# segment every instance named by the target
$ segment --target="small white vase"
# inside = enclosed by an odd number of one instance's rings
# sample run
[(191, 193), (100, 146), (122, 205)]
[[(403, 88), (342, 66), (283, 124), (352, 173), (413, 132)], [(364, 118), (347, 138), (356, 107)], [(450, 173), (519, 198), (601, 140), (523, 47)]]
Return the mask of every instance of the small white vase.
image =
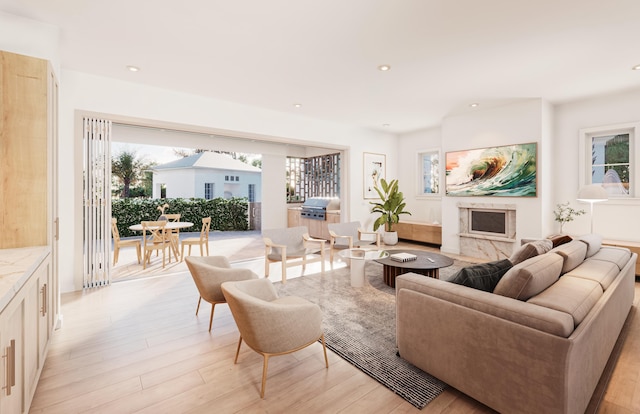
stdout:
[(397, 232), (393, 231), (389, 232), (385, 230), (383, 237), (383, 241), (385, 245), (394, 245), (398, 243), (398, 236)]

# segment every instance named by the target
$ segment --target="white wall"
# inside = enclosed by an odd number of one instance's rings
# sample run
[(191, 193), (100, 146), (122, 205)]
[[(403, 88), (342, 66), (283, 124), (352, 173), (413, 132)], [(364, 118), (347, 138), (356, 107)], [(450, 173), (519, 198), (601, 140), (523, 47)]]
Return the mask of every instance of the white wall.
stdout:
[[(498, 107), (478, 110), (466, 114), (445, 118), (442, 127), (442, 152), (446, 152), (495, 146), (537, 142), (539, 154), (545, 154), (545, 146), (549, 145), (543, 123), (549, 121), (543, 114), (544, 102), (539, 99), (530, 99), (520, 102)], [(549, 188), (545, 189), (543, 185), (548, 181), (545, 177), (545, 162), (539, 155), (537, 197), (456, 197), (446, 196), (442, 198), (442, 252), (460, 253), (458, 202), (515, 204), (517, 209), (516, 238), (533, 237), (542, 237), (542, 217), (543, 193), (553, 191)]]
[[(582, 234), (590, 231), (589, 205), (576, 202), (577, 193), (581, 185), (579, 181), (579, 129), (640, 122), (640, 88), (629, 91), (610, 94), (556, 106), (554, 134), (555, 138), (554, 157), (555, 170), (559, 172), (554, 179), (554, 193), (555, 203), (570, 201), (574, 208), (581, 208), (587, 211), (586, 215), (580, 216), (565, 225), (564, 231), (569, 234)], [(621, 201), (612, 200), (594, 205), (594, 232), (610, 239), (636, 241), (640, 240), (640, 199)], [(640, 148), (640, 137), (636, 136), (636, 155)]]

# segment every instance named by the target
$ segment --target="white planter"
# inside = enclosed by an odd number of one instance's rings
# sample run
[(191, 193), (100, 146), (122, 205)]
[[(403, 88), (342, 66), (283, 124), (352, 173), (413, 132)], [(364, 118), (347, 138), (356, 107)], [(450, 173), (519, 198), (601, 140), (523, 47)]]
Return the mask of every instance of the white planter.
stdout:
[(385, 231), (383, 237), (383, 241), (385, 245), (394, 245), (398, 243), (398, 236), (397, 232), (394, 231), (390, 232)]

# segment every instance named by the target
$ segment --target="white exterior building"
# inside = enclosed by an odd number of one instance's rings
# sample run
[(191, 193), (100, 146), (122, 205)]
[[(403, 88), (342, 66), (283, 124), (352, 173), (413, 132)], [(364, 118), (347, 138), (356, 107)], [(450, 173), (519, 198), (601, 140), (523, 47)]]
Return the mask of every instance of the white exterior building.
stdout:
[(161, 198), (162, 187), (166, 188), (165, 198), (199, 198), (210, 199), (221, 197), (228, 199), (234, 197), (246, 197), (251, 202), (261, 202), (261, 169), (218, 153), (210, 152), (203, 152), (188, 157), (153, 167), (153, 198)]

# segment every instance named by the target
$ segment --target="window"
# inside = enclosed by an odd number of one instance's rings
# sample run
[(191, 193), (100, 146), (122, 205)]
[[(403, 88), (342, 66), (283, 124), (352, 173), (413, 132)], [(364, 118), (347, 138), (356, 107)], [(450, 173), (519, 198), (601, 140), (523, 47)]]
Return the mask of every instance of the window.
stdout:
[(420, 174), (418, 182), (418, 196), (426, 196), (439, 195), (440, 191), (440, 151), (436, 149), (434, 150), (427, 150), (418, 152), (418, 170)]
[(204, 198), (208, 200), (210, 200), (214, 198), (215, 183), (205, 183), (204, 186), (205, 186), (204, 191)]
[(251, 202), (255, 202), (255, 184), (249, 184), (248, 187), (248, 201)]
[(580, 179), (581, 185), (596, 184), (602, 184), (611, 198), (627, 198), (634, 197), (638, 192), (638, 182), (636, 168), (639, 161), (634, 149), (637, 124), (628, 124), (599, 128), (592, 128), (580, 130), (581, 140), (581, 164)]

